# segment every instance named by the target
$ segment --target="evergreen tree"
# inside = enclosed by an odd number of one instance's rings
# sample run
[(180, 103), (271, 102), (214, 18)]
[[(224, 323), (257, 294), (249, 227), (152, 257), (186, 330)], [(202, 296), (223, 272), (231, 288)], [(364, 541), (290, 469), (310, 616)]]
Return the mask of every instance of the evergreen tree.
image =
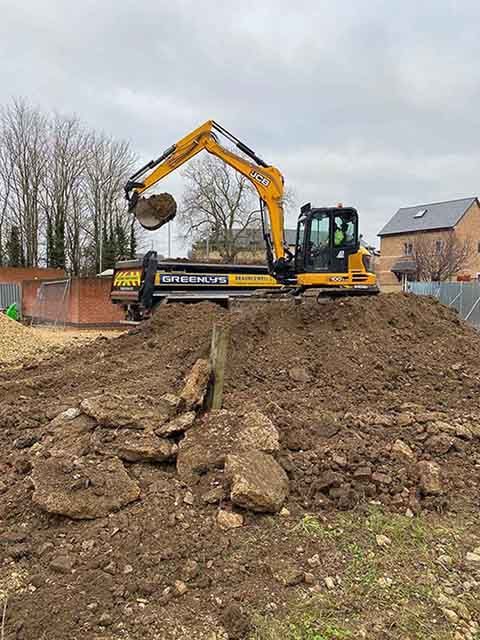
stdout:
[(114, 232), (113, 227), (110, 223), (110, 228), (107, 234), (107, 230), (104, 227), (103, 238), (103, 261), (102, 268), (103, 270), (108, 269), (113, 267), (115, 263), (117, 253), (116, 238)]
[(8, 266), (13, 267), (18, 267), (23, 265), (24, 259), (23, 261), (22, 250), (20, 239), (19, 230), (17, 226), (12, 226), (9, 237), (7, 243)]
[(136, 256), (137, 248), (137, 242), (135, 230), (135, 222), (133, 217), (132, 215), (132, 220), (130, 228), (130, 235), (129, 254), (129, 258), (133, 260)]
[(116, 239), (116, 259), (124, 259), (128, 257), (129, 253), (129, 244), (126, 232), (124, 228), (121, 224), (119, 219), (117, 217), (116, 222), (116, 227), (115, 231)]
[(54, 261), (54, 245), (53, 226), (50, 217), (48, 217), (47, 222), (46, 238), (47, 244), (46, 250), (47, 252), (47, 266), (52, 268)]
[(55, 221), (54, 238), (54, 265), (56, 268), (60, 268), (64, 269), (66, 264), (65, 255), (65, 227), (64, 223), (63, 216), (58, 216)]

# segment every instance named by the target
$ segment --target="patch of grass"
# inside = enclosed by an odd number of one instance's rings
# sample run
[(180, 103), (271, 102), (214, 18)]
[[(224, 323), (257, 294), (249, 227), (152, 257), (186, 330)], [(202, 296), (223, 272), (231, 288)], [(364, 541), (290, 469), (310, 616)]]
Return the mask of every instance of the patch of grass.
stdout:
[(417, 518), (409, 518), (406, 516), (398, 514), (386, 513), (379, 508), (371, 509), (366, 521), (366, 528), (374, 535), (383, 534), (390, 538), (395, 546), (403, 545), (412, 546), (418, 546), (424, 548), (427, 543), (427, 532), (425, 527), (421, 521)]
[[(456, 591), (475, 619), (480, 615), (480, 604), (473, 589), (462, 593), (462, 583), (469, 574), (463, 577), (461, 561), (467, 551), (479, 544), (477, 514), (426, 514), (413, 518), (383, 510), (381, 506), (371, 504), (368, 509), (333, 514), (325, 521), (311, 514), (306, 515), (290, 530), (297, 544), (297, 535), (307, 538), (305, 559), (319, 551), (322, 562), (318, 569), (311, 570), (318, 582), (318, 589), (315, 593), (307, 587), (297, 589), (294, 602), (289, 603), (288, 610), (277, 619), (268, 616), (258, 622), (253, 640), (351, 640), (364, 637), (370, 640), (403, 640), (407, 638), (418, 640), (451, 640), (453, 627), (441, 613), (437, 600), (438, 593), (454, 582)], [(437, 561), (440, 554), (449, 554), (456, 569), (454, 573)], [(334, 589), (328, 590), (324, 585), (325, 575), (338, 576)], [(378, 546), (376, 535), (386, 535), (392, 542), (386, 546)], [(475, 640), (480, 640), (480, 633), (476, 633)]]
[(323, 526), (315, 516), (309, 514), (305, 514), (299, 522), (294, 529), (300, 532), (309, 536), (318, 536), (324, 533), (325, 530)]
[(316, 623), (304, 622), (288, 624), (286, 640), (344, 640), (351, 637), (351, 633), (335, 625), (326, 624), (318, 626)]
[(296, 613), (282, 621), (264, 620), (257, 621), (256, 631), (250, 640), (348, 640), (353, 638), (351, 632), (333, 621), (332, 622), (313, 611)]
[[(327, 541), (336, 541), (342, 538), (345, 533), (344, 529), (342, 526), (344, 520), (339, 517), (338, 516), (334, 525), (324, 525), (314, 514), (305, 514), (293, 528), (293, 531), (312, 537)], [(350, 520), (345, 520), (347, 527), (350, 523)]]

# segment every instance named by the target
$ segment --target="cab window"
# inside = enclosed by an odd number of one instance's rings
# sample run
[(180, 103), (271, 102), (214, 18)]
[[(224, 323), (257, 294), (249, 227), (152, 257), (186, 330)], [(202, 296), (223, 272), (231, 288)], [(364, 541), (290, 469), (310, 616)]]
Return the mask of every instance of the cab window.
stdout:
[(307, 255), (307, 263), (311, 269), (328, 269), (330, 253), (330, 216), (326, 214), (314, 217), (311, 221), (310, 232), (306, 245)]
[(354, 246), (356, 243), (356, 226), (354, 217), (348, 213), (336, 214), (334, 218), (333, 239), (335, 248), (340, 246), (345, 247)]

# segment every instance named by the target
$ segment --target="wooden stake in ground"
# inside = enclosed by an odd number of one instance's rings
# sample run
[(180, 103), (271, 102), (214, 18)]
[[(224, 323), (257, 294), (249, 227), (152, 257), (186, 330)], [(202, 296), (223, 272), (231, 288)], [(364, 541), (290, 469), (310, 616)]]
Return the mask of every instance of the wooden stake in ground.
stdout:
[(208, 395), (206, 405), (208, 409), (220, 409), (222, 406), (225, 370), (230, 330), (228, 325), (217, 323), (213, 327), (210, 358), (211, 362), (213, 382)]

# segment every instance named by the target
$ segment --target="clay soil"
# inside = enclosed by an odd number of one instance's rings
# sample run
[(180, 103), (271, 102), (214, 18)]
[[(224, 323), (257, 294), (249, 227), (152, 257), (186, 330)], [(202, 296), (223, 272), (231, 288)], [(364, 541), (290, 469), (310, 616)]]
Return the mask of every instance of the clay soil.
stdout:
[[(478, 519), (480, 476), (480, 344), (478, 335), (451, 311), (431, 300), (394, 294), (370, 298), (298, 305), (283, 302), (243, 305), (232, 313), (211, 304), (165, 306), (144, 325), (112, 339), (100, 337), (86, 345), (67, 347), (47, 360), (25, 358), (21, 369), (0, 369), (0, 597), (5, 615), (1, 638), (24, 640), (227, 638), (324, 640), (338, 638), (478, 638), (480, 572), (471, 555), (480, 545)], [(139, 395), (153, 404), (164, 393), (178, 393), (196, 359), (208, 356), (213, 323), (229, 323), (232, 329), (223, 406), (240, 416), (255, 408), (269, 417), (280, 433), (281, 449), (276, 458), (289, 475), (290, 493), (283, 514), (265, 515), (244, 512), (244, 527), (224, 532), (216, 524), (218, 505), (204, 502), (205, 493), (223, 482), (220, 468), (187, 485), (178, 478), (174, 464), (125, 463), (126, 472), (140, 484), (141, 498), (109, 516), (92, 520), (75, 520), (46, 513), (32, 503), (32, 464), (51, 420), (65, 409), (77, 407), (87, 397), (106, 391), (122, 396)], [(418, 470), (419, 461), (435, 463), (441, 472), (441, 489), (426, 491)], [(398, 441), (408, 447), (407, 458), (398, 455)], [(386, 535), (388, 542), (378, 543), (377, 535)], [(220, 507), (232, 509), (226, 497)]]

